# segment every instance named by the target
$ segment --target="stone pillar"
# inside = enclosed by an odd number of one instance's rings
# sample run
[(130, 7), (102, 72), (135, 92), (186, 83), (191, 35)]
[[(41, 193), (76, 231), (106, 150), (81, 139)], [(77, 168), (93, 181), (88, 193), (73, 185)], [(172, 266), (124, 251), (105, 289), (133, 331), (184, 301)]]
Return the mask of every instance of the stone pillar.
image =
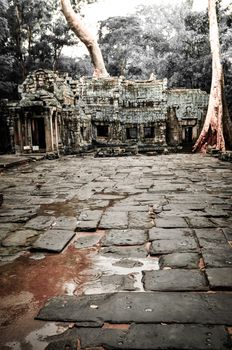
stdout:
[(57, 114), (55, 114), (55, 136), (56, 148), (57, 152), (59, 152), (58, 143), (59, 143), (58, 134), (58, 127), (57, 118)]
[(52, 133), (51, 124), (51, 119), (49, 114), (47, 112), (44, 117), (45, 132), (46, 148), (46, 152), (51, 152), (53, 150), (52, 147), (52, 142), (51, 131)]
[(51, 110), (49, 118), (50, 120), (50, 126), (51, 140), (51, 151), (54, 151), (54, 144), (53, 129), (53, 121), (52, 112)]

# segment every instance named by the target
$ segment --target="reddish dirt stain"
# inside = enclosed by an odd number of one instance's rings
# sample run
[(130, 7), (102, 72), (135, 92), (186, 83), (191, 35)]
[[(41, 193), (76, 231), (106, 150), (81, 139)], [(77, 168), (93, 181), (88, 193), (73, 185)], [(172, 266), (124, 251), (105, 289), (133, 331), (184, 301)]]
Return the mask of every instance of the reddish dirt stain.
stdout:
[(79, 294), (81, 294), (83, 285), (89, 276), (82, 272), (90, 267), (90, 260), (86, 251), (81, 251), (70, 245), (62, 254), (49, 254), (42, 260), (34, 260), (30, 258), (31, 254), (26, 255), (19, 258), (13, 262), (0, 267), (0, 283), (1, 287), (0, 292), (0, 345), (2, 345), (7, 341), (14, 341), (12, 340), (22, 341), (27, 334), (38, 327), (42, 327), (43, 323), (34, 319), (40, 308), (44, 305), (48, 298), (59, 295), (65, 295), (65, 290), (64, 285), (68, 282), (78, 281), (77, 289)]

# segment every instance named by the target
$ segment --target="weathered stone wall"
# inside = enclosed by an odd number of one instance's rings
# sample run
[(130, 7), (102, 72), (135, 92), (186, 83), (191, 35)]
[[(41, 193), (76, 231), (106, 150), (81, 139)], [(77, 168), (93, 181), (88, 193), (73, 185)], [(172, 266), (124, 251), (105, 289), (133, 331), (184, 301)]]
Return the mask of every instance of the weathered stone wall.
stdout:
[[(124, 149), (136, 145), (139, 151), (143, 151), (170, 146), (177, 146), (185, 142), (193, 141), (197, 136), (201, 122), (205, 115), (208, 101), (208, 95), (200, 90), (174, 89), (167, 89), (167, 79), (157, 81), (155, 77), (146, 81), (129, 81), (123, 78), (106, 78), (102, 79), (82, 78), (76, 81), (66, 75), (44, 70), (38, 70), (28, 76), (19, 89), (22, 97), (15, 107), (10, 109), (12, 124), (15, 130), (14, 140), (16, 149), (34, 149), (33, 142), (33, 134), (29, 137), (31, 125), (40, 124), (35, 118), (44, 118), (46, 145), (46, 151), (60, 151), (66, 153), (76, 153), (92, 147), (118, 147)], [(41, 108), (40, 116), (33, 112), (37, 107)], [(28, 135), (22, 132), (23, 127), (28, 130)]]

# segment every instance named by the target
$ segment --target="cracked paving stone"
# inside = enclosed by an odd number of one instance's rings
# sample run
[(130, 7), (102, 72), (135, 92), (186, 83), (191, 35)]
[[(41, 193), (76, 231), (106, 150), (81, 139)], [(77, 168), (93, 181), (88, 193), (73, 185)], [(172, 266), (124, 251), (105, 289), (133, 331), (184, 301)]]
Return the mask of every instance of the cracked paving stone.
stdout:
[(200, 255), (196, 253), (173, 253), (171, 254), (163, 255), (159, 258), (159, 262), (160, 268), (170, 267), (175, 269), (176, 268), (195, 269), (197, 269), (199, 263)]
[(130, 212), (128, 213), (129, 223), (129, 227), (131, 228), (144, 229), (148, 229), (154, 226), (154, 222), (152, 218), (150, 217), (148, 213), (142, 212)]
[(43, 250), (57, 252), (61, 252), (68, 243), (75, 235), (74, 231), (60, 230), (59, 230), (54, 229), (46, 231), (43, 235), (42, 233), (39, 238), (33, 243), (32, 248), (36, 250)]
[(228, 334), (223, 326), (210, 326), (194, 325), (190, 324), (182, 325), (132, 324), (128, 330), (92, 328), (75, 328), (67, 331), (62, 334), (52, 337), (54, 340), (44, 350), (63, 350), (68, 347), (69, 350), (77, 350), (77, 340), (79, 338), (82, 348), (96, 350), (104, 349), (98, 346), (103, 345), (105, 349), (144, 350), (151, 349), (156, 350), (160, 349), (165, 350), (171, 349), (176, 350), (224, 350), (229, 349), (231, 345), (231, 341)]
[(82, 249), (92, 247), (96, 245), (100, 241), (100, 237), (96, 235), (88, 235), (86, 236), (78, 237), (76, 241), (74, 243), (75, 248)]
[(38, 216), (28, 221), (24, 227), (24, 228), (28, 228), (38, 230), (44, 230), (49, 228), (54, 223), (56, 218), (55, 217), (47, 216)]
[(196, 252), (199, 250), (196, 242), (194, 238), (190, 237), (186, 237), (188, 238), (177, 240), (156, 240), (152, 242), (150, 249), (150, 254), (153, 255), (167, 254), (177, 252), (177, 253), (186, 252)]
[(165, 228), (187, 228), (188, 226), (188, 225), (184, 218), (176, 216), (166, 216), (164, 217), (156, 218), (155, 221), (155, 225), (156, 227)]
[(9, 235), (1, 242), (2, 246), (6, 247), (15, 246), (30, 246), (32, 238), (39, 235), (40, 233), (39, 231), (33, 230), (27, 229), (29, 230), (19, 230), (14, 232)]
[(212, 222), (212, 221), (205, 217), (192, 217), (190, 218), (189, 219), (189, 223), (190, 227), (195, 228), (207, 228), (216, 227), (215, 223)]
[(206, 267), (231, 267), (232, 265), (232, 248), (218, 248), (214, 249), (202, 249), (202, 253), (203, 257)]
[(197, 270), (172, 269), (171, 269), (170, 270), (148, 271), (143, 271), (143, 277), (142, 281), (144, 285), (144, 289), (150, 291), (199, 291), (208, 290), (208, 288), (205, 276), (201, 271)]
[(102, 246), (111, 246), (116, 245), (114, 246), (129, 245), (140, 245), (144, 244), (147, 240), (147, 235), (145, 231), (143, 230), (130, 229), (127, 229), (123, 230), (110, 230), (106, 232), (105, 236), (102, 240), (101, 242)]
[(100, 253), (105, 256), (110, 256), (115, 258), (126, 257), (130, 257), (145, 258), (148, 254), (147, 250), (145, 246), (132, 246), (126, 247), (122, 246), (120, 247), (114, 246), (110, 246), (112, 247), (105, 247), (100, 250)]
[(232, 289), (232, 265), (231, 267), (219, 268), (212, 268), (206, 269), (206, 273), (210, 286), (211, 289)]
[(190, 237), (193, 237), (193, 232), (191, 229), (179, 228), (173, 229), (169, 228), (165, 228), (167, 229), (155, 227), (149, 230), (149, 239), (150, 241), (159, 240), (173, 240), (186, 239)]
[(75, 296), (58, 296), (50, 299), (40, 311), (36, 318), (41, 320), (63, 322), (95, 322), (101, 320), (105, 322), (126, 324), (131, 322), (140, 323), (190, 323), (195, 324), (197, 323), (209, 325), (232, 325), (232, 294), (225, 293), (185, 292), (118, 292), (120, 293), (87, 295), (77, 297)]
[(128, 214), (125, 212), (118, 212), (106, 211), (103, 215), (100, 222), (99, 227), (99, 228), (106, 229), (124, 229), (128, 227)]

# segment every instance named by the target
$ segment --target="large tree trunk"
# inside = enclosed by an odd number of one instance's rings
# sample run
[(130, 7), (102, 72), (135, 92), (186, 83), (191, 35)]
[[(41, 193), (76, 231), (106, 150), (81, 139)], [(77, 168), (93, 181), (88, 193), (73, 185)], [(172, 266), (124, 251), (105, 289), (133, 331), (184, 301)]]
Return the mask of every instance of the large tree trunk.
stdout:
[(94, 67), (93, 77), (105, 77), (109, 76), (105, 67), (101, 51), (96, 40), (84, 25), (78, 15), (76, 14), (71, 5), (70, 0), (61, 0), (61, 5), (62, 11), (66, 19), (69, 26), (80, 40), (84, 43), (88, 50)]
[(227, 108), (224, 108), (225, 99), (224, 98), (224, 83), (223, 70), (222, 68), (220, 51), (219, 34), (216, 11), (216, 5), (215, 0), (208, 0), (208, 8), (210, 36), (210, 43), (212, 58), (212, 75), (211, 88), (208, 107), (206, 118), (200, 135), (193, 148), (193, 152), (197, 150), (202, 152), (206, 152), (209, 146), (210, 146), (221, 151), (225, 151), (225, 142), (223, 132), (223, 120), (225, 116)]

